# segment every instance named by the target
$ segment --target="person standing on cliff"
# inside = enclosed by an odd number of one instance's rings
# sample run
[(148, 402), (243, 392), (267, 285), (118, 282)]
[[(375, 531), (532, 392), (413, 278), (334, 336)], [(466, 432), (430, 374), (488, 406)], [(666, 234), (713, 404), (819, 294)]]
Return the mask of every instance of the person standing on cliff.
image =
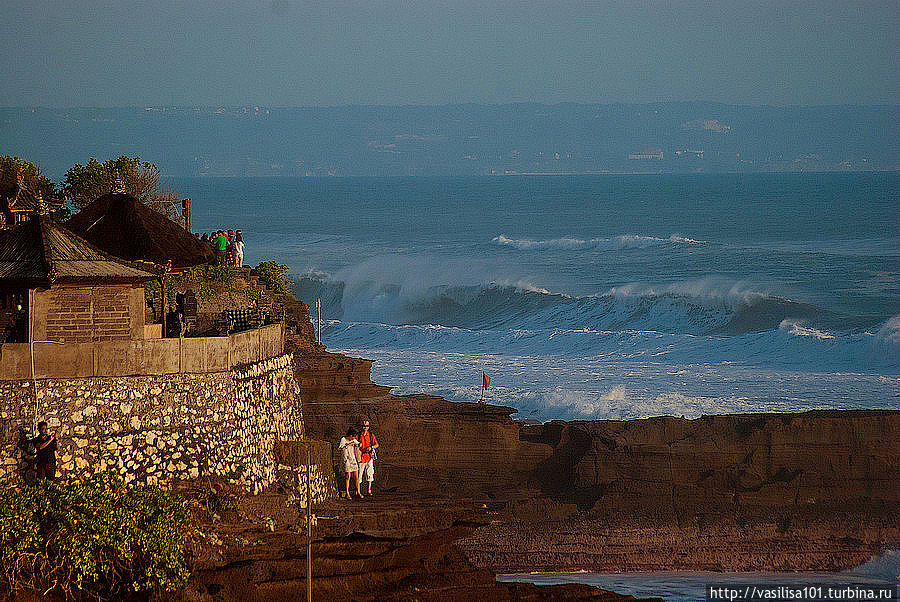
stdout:
[(357, 438), (357, 432), (355, 428), (350, 427), (345, 436), (339, 441), (339, 448), (342, 454), (344, 472), (346, 473), (345, 492), (347, 498), (351, 499), (350, 486), (351, 477), (354, 479), (357, 497), (363, 498), (360, 490), (359, 467), (360, 452), (359, 449), (360, 443)]
[(216, 253), (216, 266), (224, 266), (225, 264), (226, 251), (229, 243), (228, 239), (224, 232), (220, 230), (214, 240), (214, 245)]
[(233, 243), (235, 259), (234, 260), (234, 266), (238, 268), (243, 267), (244, 253), (244, 244), (241, 230), (237, 230)]
[(33, 440), (36, 450), (36, 460), (37, 478), (46, 480), (55, 481), (56, 477), (56, 452), (58, 448), (58, 441), (55, 433), (48, 433), (48, 423), (43, 421), (38, 424), (38, 436)]
[(370, 423), (367, 419), (362, 422), (359, 438), (361, 455), (359, 469), (359, 475), (360, 481), (366, 481), (368, 489), (367, 495), (372, 496), (372, 487), (374, 480), (374, 463), (376, 455), (375, 451), (379, 446), (377, 439), (370, 429)]

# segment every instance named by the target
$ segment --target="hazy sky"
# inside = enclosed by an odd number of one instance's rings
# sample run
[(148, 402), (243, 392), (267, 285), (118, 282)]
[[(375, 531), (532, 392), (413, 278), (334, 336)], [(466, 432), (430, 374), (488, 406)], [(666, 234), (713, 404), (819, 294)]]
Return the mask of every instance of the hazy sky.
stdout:
[(264, 105), (277, 106), (539, 102), (635, 102), (705, 100), (737, 104), (897, 104), (900, 3), (852, 0), (755, 2), (682, 0), (678, 2), (533, 0), (324, 0), (58, 0), (4, 0), (0, 16), (0, 106)]

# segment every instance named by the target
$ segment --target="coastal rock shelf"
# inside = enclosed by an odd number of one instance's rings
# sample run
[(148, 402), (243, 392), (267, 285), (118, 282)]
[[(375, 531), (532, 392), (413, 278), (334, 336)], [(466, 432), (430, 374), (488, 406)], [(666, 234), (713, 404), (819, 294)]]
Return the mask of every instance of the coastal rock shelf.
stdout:
[(373, 389), (367, 373), (368, 361), (329, 354), (321, 359), (306, 357), (297, 367), (298, 380), (320, 392), (303, 409), (308, 436), (335, 441), (362, 417), (369, 418), (381, 443), (377, 489), (428, 496), (448, 494), (475, 501), (486, 508), (485, 525), (457, 543), (477, 566), (501, 572), (584, 569), (598, 571), (690, 570), (754, 571), (840, 570), (852, 567), (900, 541), (900, 411), (817, 411), (801, 413), (706, 416), (693, 420), (665, 417), (626, 421), (555, 422), (531, 426), (511, 419), (514, 408), (451, 402), (429, 395), (394, 396)]
[[(426, 498), (397, 494), (356, 502), (334, 502), (316, 507), (318, 518), (312, 550), (313, 598), (319, 600), (565, 600), (625, 601), (633, 598), (582, 585), (539, 586), (515, 583), (497, 583), (492, 572), (475, 567), (454, 543), (478, 527), (478, 511), (471, 503), (442, 496)], [(253, 501), (257, 508), (243, 507), (244, 521), (200, 526), (214, 544), (208, 548), (206, 557), (199, 563), (181, 599), (191, 602), (219, 600), (273, 600), (306, 599), (306, 544), (303, 516), (288, 508), (278, 496), (266, 494)], [(278, 509), (276, 529), (270, 533), (251, 518), (263, 512), (273, 516)]]

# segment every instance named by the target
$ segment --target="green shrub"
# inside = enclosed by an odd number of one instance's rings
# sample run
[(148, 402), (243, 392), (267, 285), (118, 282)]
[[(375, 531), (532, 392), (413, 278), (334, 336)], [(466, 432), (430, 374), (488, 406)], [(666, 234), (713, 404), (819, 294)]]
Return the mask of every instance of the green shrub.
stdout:
[(294, 283), (285, 276), (289, 270), (289, 266), (272, 261), (265, 261), (258, 264), (253, 273), (271, 290), (276, 293), (289, 293)]
[(186, 546), (191, 535), (192, 521), (190, 512), (182, 499), (156, 486), (144, 485), (127, 486), (115, 475), (103, 475), (84, 481), (61, 485), (43, 481), (33, 485), (17, 486), (9, 482), (0, 483), (0, 576), (11, 590), (31, 589), (45, 595), (52, 593), (71, 598), (115, 599), (129, 592), (159, 589), (173, 591), (185, 583), (189, 575)]

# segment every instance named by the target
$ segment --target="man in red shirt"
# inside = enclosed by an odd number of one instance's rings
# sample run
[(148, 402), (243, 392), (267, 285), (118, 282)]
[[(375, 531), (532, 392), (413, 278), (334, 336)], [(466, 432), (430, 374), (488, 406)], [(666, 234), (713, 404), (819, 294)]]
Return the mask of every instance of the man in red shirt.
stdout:
[(377, 439), (370, 429), (370, 424), (368, 419), (362, 421), (359, 437), (361, 457), (359, 464), (359, 479), (367, 483), (368, 492), (367, 495), (372, 496), (372, 485), (374, 481), (374, 462), (376, 454), (375, 450), (379, 447)]

